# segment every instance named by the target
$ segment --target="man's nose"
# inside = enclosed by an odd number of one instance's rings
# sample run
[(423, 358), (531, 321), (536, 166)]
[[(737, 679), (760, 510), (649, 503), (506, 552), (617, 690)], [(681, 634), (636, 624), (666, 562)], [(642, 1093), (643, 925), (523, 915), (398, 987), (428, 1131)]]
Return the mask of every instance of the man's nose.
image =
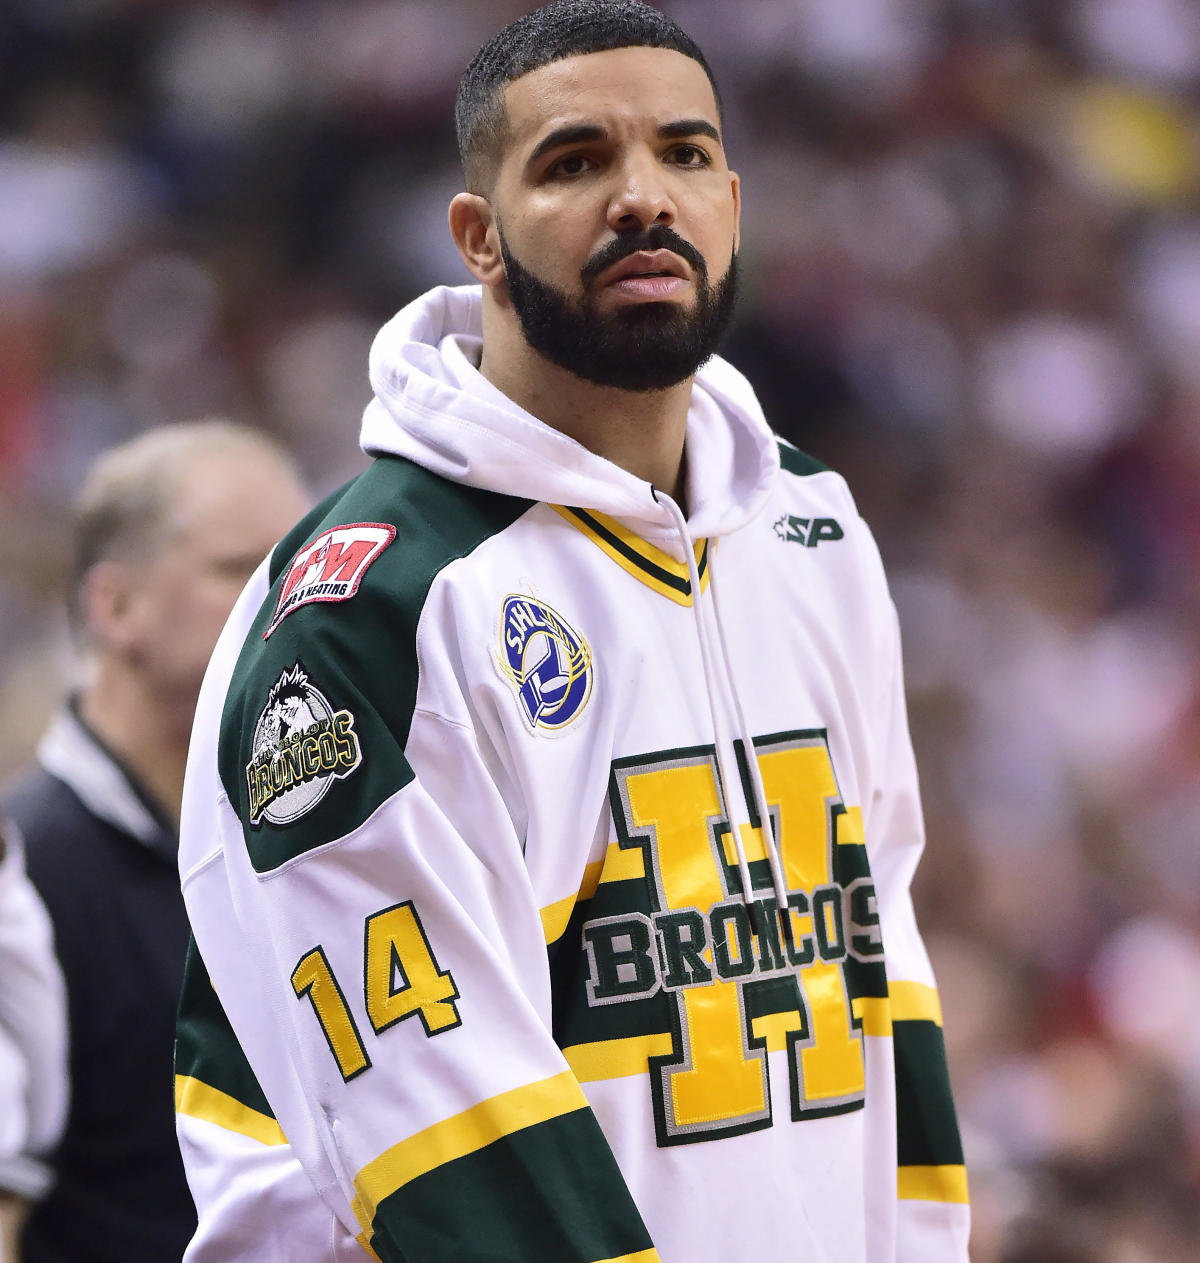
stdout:
[(668, 184), (668, 174), (653, 154), (631, 154), (617, 169), (620, 174), (608, 207), (608, 225), (615, 232), (622, 233), (646, 228), (655, 223), (671, 225), (676, 217), (677, 209)]

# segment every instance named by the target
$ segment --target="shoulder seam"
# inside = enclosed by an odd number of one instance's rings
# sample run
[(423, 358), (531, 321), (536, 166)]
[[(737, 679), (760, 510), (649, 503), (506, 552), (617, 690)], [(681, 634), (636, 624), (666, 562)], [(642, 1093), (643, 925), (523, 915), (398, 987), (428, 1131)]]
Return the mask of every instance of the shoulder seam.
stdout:
[(454, 719), (430, 707), (417, 705), (413, 709), (414, 715), (420, 714), (454, 728), (469, 734), (475, 738), (475, 729), (468, 723)]
[(291, 868), (308, 860), (318, 858), (355, 840), (371, 827), (376, 818), (400, 796), (413, 786), (420, 784), (419, 779), (414, 777), (388, 795), (362, 822), (349, 832), (313, 848), (292, 856), (274, 868), (263, 871), (253, 870), (257, 880), (264, 883), (289, 872)]

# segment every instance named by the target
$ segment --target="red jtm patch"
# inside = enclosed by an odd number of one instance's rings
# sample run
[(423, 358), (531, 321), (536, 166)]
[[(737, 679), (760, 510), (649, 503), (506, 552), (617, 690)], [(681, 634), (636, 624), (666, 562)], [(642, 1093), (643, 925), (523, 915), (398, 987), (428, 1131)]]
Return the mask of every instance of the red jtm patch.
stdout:
[(314, 603), (344, 601), (354, 595), (365, 572), (397, 535), (394, 526), (376, 523), (356, 523), (332, 528), (313, 540), (299, 552), (291, 564), (283, 581), (271, 623), (263, 634), (263, 639), (269, 637), (284, 618), (303, 606)]

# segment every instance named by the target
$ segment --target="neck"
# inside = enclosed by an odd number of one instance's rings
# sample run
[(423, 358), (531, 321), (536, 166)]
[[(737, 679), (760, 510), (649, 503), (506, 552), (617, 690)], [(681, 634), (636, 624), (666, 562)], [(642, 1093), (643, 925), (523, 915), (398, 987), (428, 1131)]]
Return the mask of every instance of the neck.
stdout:
[(479, 368), (484, 377), (527, 412), (592, 451), (671, 495), (681, 505), (684, 497), (684, 443), (693, 382), (690, 378), (665, 390), (639, 392), (595, 385), (550, 362), (531, 349), (511, 320), (502, 319), (485, 305), (483, 357)]
[(165, 707), (162, 697), (142, 677), (117, 665), (103, 664), (80, 694), (79, 703), (81, 718), (127, 768), (160, 809), (165, 818), (178, 828), (191, 723), (180, 715), (191, 716), (190, 706)]

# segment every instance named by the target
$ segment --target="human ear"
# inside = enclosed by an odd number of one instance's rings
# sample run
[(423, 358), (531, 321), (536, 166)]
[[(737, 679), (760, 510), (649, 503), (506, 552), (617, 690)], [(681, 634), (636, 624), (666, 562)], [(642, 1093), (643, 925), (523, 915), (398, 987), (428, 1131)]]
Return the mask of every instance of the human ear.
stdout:
[(449, 206), (448, 219), (451, 235), (468, 269), (476, 279), (486, 286), (495, 287), (503, 284), (506, 278), (499, 237), (491, 204), (481, 195), (464, 192), (455, 196)]
[(117, 648), (124, 646), (130, 638), (130, 617), (134, 602), (134, 586), (129, 564), (109, 559), (99, 562), (90, 568), (80, 583), (77, 600), (80, 623), (88, 638), (96, 645)]

